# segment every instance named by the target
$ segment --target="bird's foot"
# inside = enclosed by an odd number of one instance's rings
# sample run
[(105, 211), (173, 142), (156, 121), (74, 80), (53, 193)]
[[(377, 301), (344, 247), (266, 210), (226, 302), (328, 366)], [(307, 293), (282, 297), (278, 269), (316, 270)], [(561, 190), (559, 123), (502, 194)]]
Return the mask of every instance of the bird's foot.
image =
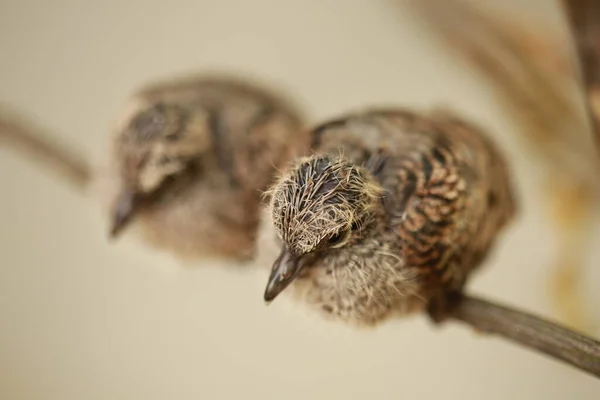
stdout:
[(431, 321), (437, 325), (442, 323), (450, 317), (454, 309), (458, 304), (463, 295), (459, 292), (453, 291), (454, 292), (441, 293), (433, 297), (430, 301), (426, 311)]

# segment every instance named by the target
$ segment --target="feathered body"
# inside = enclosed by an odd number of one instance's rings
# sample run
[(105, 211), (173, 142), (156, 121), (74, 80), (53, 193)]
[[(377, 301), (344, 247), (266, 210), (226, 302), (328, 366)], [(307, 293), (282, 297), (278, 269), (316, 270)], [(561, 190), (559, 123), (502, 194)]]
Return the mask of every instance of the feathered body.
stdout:
[(482, 263), (500, 232), (515, 214), (515, 203), (506, 163), (494, 144), (475, 126), (446, 112), (434, 112), (427, 115), (405, 110), (372, 110), (345, 116), (317, 127), (311, 132), (313, 156), (302, 159), (271, 188), (269, 213), (283, 248), (282, 253), (274, 265), (265, 295), (266, 300), (271, 300), (288, 285), (296, 297), (309, 303), (325, 314), (348, 322), (371, 325), (396, 312), (405, 314), (422, 309), (463, 288), (470, 273)]
[(201, 256), (214, 256), (245, 260), (251, 257), (254, 251), (255, 235), (258, 224), (262, 192), (271, 184), (279, 168), (307, 150), (309, 143), (300, 113), (291, 103), (265, 88), (234, 77), (200, 76), (155, 83), (144, 88), (132, 97), (119, 121), (113, 140), (114, 177), (118, 182), (119, 192), (112, 201), (113, 235), (118, 234), (132, 219), (138, 225), (144, 238), (155, 247), (167, 250), (180, 258), (193, 258)]

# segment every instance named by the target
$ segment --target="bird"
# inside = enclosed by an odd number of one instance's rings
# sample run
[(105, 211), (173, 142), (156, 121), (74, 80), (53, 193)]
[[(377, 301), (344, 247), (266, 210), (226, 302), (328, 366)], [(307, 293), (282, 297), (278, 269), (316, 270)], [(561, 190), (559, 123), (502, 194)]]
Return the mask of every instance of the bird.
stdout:
[(501, 150), (481, 128), (450, 110), (439, 107), (425, 111), (397, 108), (372, 107), (340, 115), (311, 129), (311, 154), (297, 158), (266, 192), (268, 225), (280, 251), (272, 264), (263, 298), (268, 304), (283, 293), (289, 293), (290, 298), (305, 304), (324, 317), (357, 326), (375, 326), (392, 316), (406, 316), (425, 311), (436, 324), (443, 321), (464, 288), (472, 272), (478, 269), (492, 251), (499, 236), (514, 219), (518, 209), (508, 164)]
[(169, 251), (182, 261), (200, 257), (223, 258), (239, 261), (251, 260), (255, 251), (255, 238), (260, 218), (262, 195), (288, 160), (307, 152), (310, 143), (304, 125), (304, 116), (297, 106), (275, 89), (230, 75), (204, 74), (157, 81), (143, 87), (130, 97), (118, 118), (111, 138), (111, 167), (104, 178), (112, 182), (114, 189), (109, 202), (110, 238), (116, 238), (130, 225), (136, 225), (143, 239), (155, 248)]

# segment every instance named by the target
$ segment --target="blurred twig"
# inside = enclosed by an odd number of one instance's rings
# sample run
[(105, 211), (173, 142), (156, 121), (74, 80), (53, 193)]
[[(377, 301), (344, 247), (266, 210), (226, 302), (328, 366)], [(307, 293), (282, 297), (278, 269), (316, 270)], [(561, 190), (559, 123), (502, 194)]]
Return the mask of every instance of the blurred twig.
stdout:
[(57, 144), (43, 129), (39, 128), (24, 117), (8, 111), (6, 107), (1, 107), (0, 112), (0, 145), (17, 151), (43, 167), (51, 170), (67, 181), (78, 190), (83, 190), (90, 181), (91, 173), (90, 165), (81, 157), (74, 152), (66, 149)]
[(596, 0), (563, 0), (563, 5), (566, 13), (574, 43), (577, 62), (581, 75), (581, 79), (586, 100), (586, 104), (596, 143), (597, 150), (600, 156), (600, 2)]
[(474, 71), (485, 78), (507, 112), (519, 125), (524, 134), (521, 138), (531, 149), (533, 154), (555, 164), (559, 163), (561, 168), (567, 167), (569, 174), (579, 176), (579, 181), (585, 177), (595, 180), (597, 175), (588, 172), (590, 153), (588, 142), (585, 137), (587, 128), (569, 92), (574, 79), (571, 65), (563, 52), (557, 49), (557, 45), (545, 37), (538, 37), (535, 31), (526, 28), (511, 18), (502, 18), (497, 12), (493, 17), (464, 1), (456, 0), (412, 0), (408, 3), (416, 10), (429, 27), (449, 48), (470, 64)]

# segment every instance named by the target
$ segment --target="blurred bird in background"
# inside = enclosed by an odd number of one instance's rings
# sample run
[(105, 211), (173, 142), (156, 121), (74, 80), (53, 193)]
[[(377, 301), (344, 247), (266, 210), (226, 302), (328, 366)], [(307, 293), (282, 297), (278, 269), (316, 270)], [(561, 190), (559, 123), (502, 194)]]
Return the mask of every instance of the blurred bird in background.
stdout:
[(545, 194), (547, 215), (554, 227), (559, 243), (549, 281), (549, 298), (559, 318), (572, 327), (585, 332), (594, 332), (597, 326), (586, 298), (583, 282), (583, 266), (589, 253), (591, 232), (600, 194), (599, 163), (579, 86), (577, 68), (569, 42), (548, 36), (542, 26), (534, 27), (531, 22), (487, 8), (483, 4), (458, 0), (408, 0), (409, 5), (446, 46), (478, 76), (483, 78), (495, 95), (498, 104), (518, 127), (518, 140), (542, 169), (544, 178), (540, 188)]
[(137, 228), (144, 240), (156, 249), (166, 250), (181, 260), (195, 260), (199, 257), (215, 257), (241, 261), (251, 260), (255, 249), (255, 236), (260, 216), (261, 194), (290, 159), (302, 154), (309, 145), (302, 114), (296, 106), (278, 91), (238, 76), (207, 75), (185, 76), (147, 84), (128, 99), (109, 139), (111, 151), (105, 168), (94, 168), (74, 151), (56, 144), (56, 138), (36, 128), (24, 117), (4, 112), (0, 119), (0, 141), (30, 157), (52, 171), (81, 191), (90, 191), (108, 212), (111, 237), (115, 237), (130, 225)]

